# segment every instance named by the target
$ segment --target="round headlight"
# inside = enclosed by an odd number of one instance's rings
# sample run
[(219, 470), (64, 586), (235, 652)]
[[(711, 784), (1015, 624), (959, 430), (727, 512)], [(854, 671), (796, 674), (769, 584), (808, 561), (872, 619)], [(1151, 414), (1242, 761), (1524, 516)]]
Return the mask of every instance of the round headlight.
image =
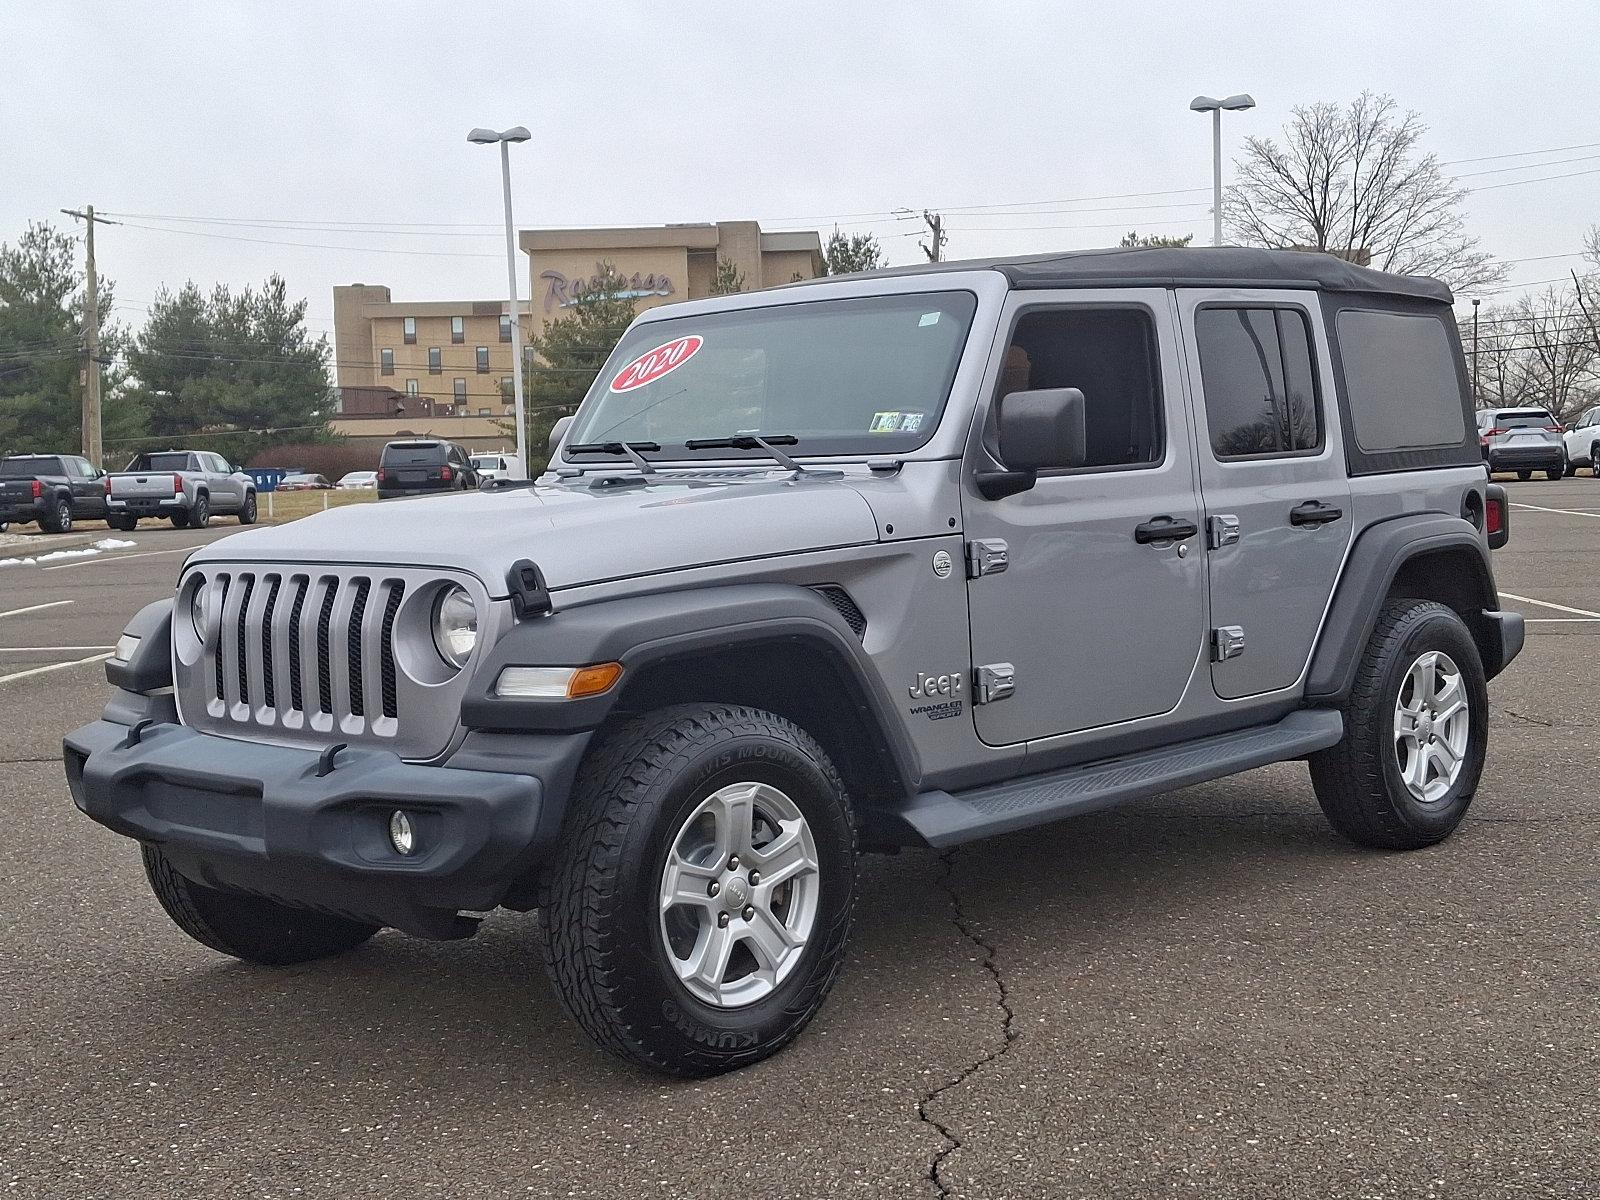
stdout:
[(478, 640), (478, 620), (476, 607), (469, 593), (461, 586), (453, 585), (440, 593), (433, 610), (433, 636), (437, 650), (446, 663), (458, 669), (465, 665)]
[(192, 591), (190, 602), (190, 615), (193, 627), (198, 638), (203, 643), (206, 638), (206, 599), (209, 586), (209, 582), (203, 581)]

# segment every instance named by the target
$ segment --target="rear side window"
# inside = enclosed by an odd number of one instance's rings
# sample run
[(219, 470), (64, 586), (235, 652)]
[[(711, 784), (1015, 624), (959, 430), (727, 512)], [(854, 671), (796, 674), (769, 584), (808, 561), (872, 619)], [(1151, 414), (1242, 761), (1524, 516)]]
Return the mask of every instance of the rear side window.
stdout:
[(1307, 319), (1303, 312), (1290, 308), (1207, 307), (1195, 313), (1196, 340), (1201, 362), (1202, 386), (1212, 449), (1219, 460), (1315, 452), (1321, 448), (1323, 437)]
[(386, 445), (382, 453), (381, 461), (384, 466), (434, 465), (445, 461), (447, 451), (444, 444), (433, 442), (402, 442)]
[(1464, 397), (1450, 338), (1444, 322), (1433, 316), (1351, 309), (1338, 313), (1337, 327), (1347, 400), (1356, 443), (1366, 453), (1454, 447), (1461, 444), (1466, 434)]

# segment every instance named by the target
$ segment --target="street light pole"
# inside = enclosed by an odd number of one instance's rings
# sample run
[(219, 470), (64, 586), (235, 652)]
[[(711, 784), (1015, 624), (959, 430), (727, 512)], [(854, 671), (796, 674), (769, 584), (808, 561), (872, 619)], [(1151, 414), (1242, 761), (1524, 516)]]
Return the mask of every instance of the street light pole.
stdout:
[(1473, 379), (1473, 395), (1475, 407), (1481, 404), (1481, 395), (1479, 381), (1479, 308), (1481, 300), (1476, 298), (1472, 300), (1473, 310), (1473, 336), (1472, 357)]
[(516, 456), (520, 478), (529, 476), (526, 409), (525, 405), (514, 225), (509, 160), (509, 145), (514, 142), (523, 142), (531, 139), (531, 133), (524, 127), (519, 126), (500, 132), (475, 127), (468, 135), (469, 142), (476, 144), (499, 144), (501, 158), (511, 342), (513, 365), (514, 416), (516, 428)]
[(1213, 246), (1223, 245), (1222, 216), (1222, 175), (1221, 114), (1223, 110), (1240, 111), (1255, 107), (1255, 101), (1247, 94), (1237, 94), (1220, 100), (1207, 96), (1197, 96), (1191, 101), (1190, 110), (1212, 113), (1213, 122), (1213, 209), (1214, 223)]

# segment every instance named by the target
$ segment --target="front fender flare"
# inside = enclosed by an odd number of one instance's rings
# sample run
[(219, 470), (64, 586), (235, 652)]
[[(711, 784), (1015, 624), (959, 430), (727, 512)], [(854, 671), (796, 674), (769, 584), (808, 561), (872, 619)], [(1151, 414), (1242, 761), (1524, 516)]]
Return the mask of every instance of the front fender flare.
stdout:
[(875, 735), (901, 785), (914, 792), (922, 775), (916, 750), (871, 658), (845, 620), (825, 599), (806, 586), (781, 584), (742, 584), (692, 589), (595, 602), (520, 622), (494, 645), (475, 672), (462, 703), (462, 722), (470, 729), (549, 732), (594, 729), (608, 718), (623, 688), (582, 700), (503, 698), (493, 694), (494, 683), (507, 665), (574, 666), (614, 661), (624, 664), (623, 682), (653, 664), (767, 642), (802, 643), (827, 656), (844, 685), (839, 701), (852, 706), (853, 716)]

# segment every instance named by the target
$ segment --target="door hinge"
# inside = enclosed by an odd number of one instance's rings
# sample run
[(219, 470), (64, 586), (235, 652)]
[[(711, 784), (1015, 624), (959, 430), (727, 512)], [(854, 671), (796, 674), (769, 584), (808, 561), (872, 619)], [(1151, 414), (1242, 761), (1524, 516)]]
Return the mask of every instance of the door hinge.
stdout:
[(1002, 573), (1007, 569), (1009, 561), (1008, 543), (1002, 539), (975, 539), (967, 543), (967, 575), (969, 579), (974, 579), (987, 575)]
[(1218, 514), (1210, 517), (1208, 521), (1208, 547), (1213, 550), (1238, 543), (1240, 536), (1240, 523), (1237, 515), (1227, 514)]
[(1211, 657), (1213, 662), (1221, 662), (1241, 656), (1245, 649), (1245, 634), (1243, 626), (1229, 626), (1217, 627), (1212, 630), (1212, 650)]
[(1015, 666), (1010, 663), (995, 663), (974, 667), (973, 703), (986, 704), (1006, 698), (1013, 694), (1015, 686)]

